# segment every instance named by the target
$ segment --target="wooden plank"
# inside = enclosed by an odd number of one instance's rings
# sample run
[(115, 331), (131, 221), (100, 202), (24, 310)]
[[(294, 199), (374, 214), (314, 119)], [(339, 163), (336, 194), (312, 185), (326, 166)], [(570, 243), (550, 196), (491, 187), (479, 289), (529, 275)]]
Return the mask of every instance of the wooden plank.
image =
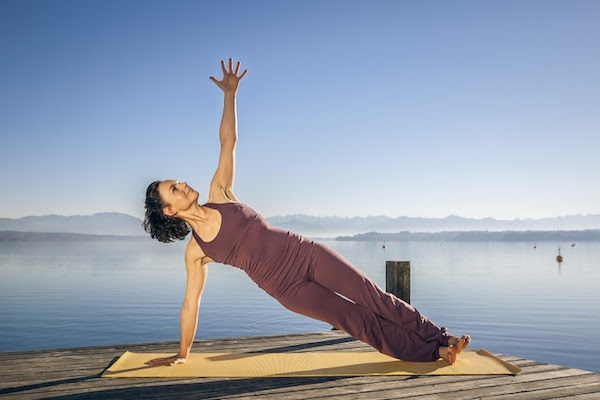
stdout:
[[(350, 343), (355, 343), (369, 349), (369, 346), (339, 331), (334, 331), (329, 334), (329, 332), (318, 333), (314, 335), (304, 334), (282, 335), (258, 337), (246, 337), (223, 339), (215, 339), (195, 341), (193, 348), (204, 347), (228, 348), (223, 351), (233, 351), (237, 348), (242, 349), (267, 347), (282, 347), (295, 345), (308, 351), (312, 348)], [(165, 351), (169, 348), (175, 351), (179, 351), (179, 342), (159, 342), (153, 343), (78, 348), (15, 352), (7, 353), (0, 353), (0, 360), (13, 359), (17, 356), (23, 357), (32, 356), (39, 358), (50, 358), (67, 353), (74, 356), (80, 354), (87, 356), (98, 354), (103, 355), (107, 350), (134, 351), (141, 351), (148, 352)], [(322, 343), (318, 342), (322, 336)]]
[[(534, 392), (545, 393), (549, 391), (553, 393), (557, 390), (566, 386), (570, 387), (592, 383), (600, 384), (600, 380), (593, 373), (577, 374), (569, 370), (564, 370), (566, 372), (563, 377), (545, 378), (541, 376), (533, 380), (523, 380), (517, 379), (511, 384), (504, 384), (496, 386), (482, 386), (469, 389), (465, 389), (454, 386), (449, 388), (450, 392), (444, 394), (444, 399), (467, 399), (500, 398), (514, 399), (525, 398)], [(436, 396), (424, 396), (423, 399), (430, 399), (437, 398)]]
[[(542, 397), (550, 392), (556, 393), (577, 387), (576, 395), (586, 399), (589, 394), (600, 397), (599, 374), (558, 366), (506, 355), (499, 357), (520, 366), (524, 371), (516, 376), (417, 376), (395, 377), (325, 377), (238, 379), (195, 379), (179, 378), (155, 380), (151, 379), (102, 379), (100, 374), (113, 358), (120, 356), (125, 351), (166, 352), (178, 350), (178, 342), (151, 343), (67, 349), (3, 353), (0, 358), (0, 397), (27, 399), (61, 396), (72, 399), (85, 398), (179, 398), (186, 396), (205, 398), (233, 398), (238, 399), (254, 397), (297, 399), (314, 398), (365, 398), (376, 399), (418, 396), (422, 398), (501, 398), (507, 396), (518, 395), (525, 399)], [(352, 338), (340, 330), (315, 333), (201, 340), (195, 343), (194, 351), (277, 351), (296, 352), (329, 350), (372, 351), (369, 346)]]
[(600, 398), (600, 382), (581, 382), (576, 385), (567, 385), (560, 387), (545, 388), (524, 392), (508, 394), (500, 396), (486, 397), (482, 397), (482, 399), (506, 400), (510, 399), (521, 400), (539, 400), (552, 398), (553, 399), (557, 396), (567, 396), (569, 399), (578, 394), (594, 395), (596, 399)]
[[(49, 382), (41, 382), (42, 386), (39, 390), (31, 390), (27, 393), (57, 392), (57, 394), (64, 394), (65, 391), (76, 392), (92, 385), (96, 389), (100, 389), (104, 390), (118, 387), (127, 386), (133, 383), (139, 386), (144, 386), (153, 385), (159, 383), (163, 385), (172, 383), (181, 384), (200, 381), (207, 382), (217, 382), (226, 380), (212, 379), (183, 379), (179, 378), (169, 379), (130, 379), (126, 380), (120, 379), (104, 379), (96, 378), (95, 381), (91, 381), (72, 382), (67, 386), (58, 385), (54, 384), (48, 385)], [(415, 377), (402, 377), (402, 379), (397, 379), (400, 377), (362, 377), (348, 378), (346, 385), (359, 387), (362, 386), (373, 387), (379, 382), (396, 381), (397, 384), (400, 380), (408, 381), (412, 385), (425, 385), (438, 384), (452, 382), (453, 377), (427, 377), (431, 379), (412, 379)], [(248, 379), (239, 381), (252, 381), (252, 385), (262, 384), (267, 385), (269, 389), (272, 389), (272, 383), (260, 383), (274, 381), (267, 379)], [(460, 377), (456, 376), (456, 381), (470, 381), (469, 377)], [(24, 385), (28, 384), (32, 384), (32, 382), (23, 382)], [(208, 390), (206, 385), (203, 390)], [(333, 378), (336, 382), (338, 378)], [(300, 396), (306, 396), (306, 393)], [(11, 385), (14, 387), (19, 385)], [(317, 393), (316, 397), (320, 396)]]
[[(342, 386), (336, 383), (336, 387), (328, 388), (327, 392), (337, 396), (349, 393), (359, 393), (365, 398), (373, 399), (380, 398), (409, 398), (414, 397), (425, 398), (429, 395), (435, 396), (442, 395), (444, 399), (449, 398), (473, 398), (471, 397), (463, 397), (462, 393), (466, 393), (469, 389), (478, 388), (492, 388), (504, 386), (512, 386), (520, 376), (515, 377), (507, 376), (478, 377), (479, 379), (467, 376), (448, 376), (432, 377), (428, 376), (415, 379), (408, 378), (403, 380), (385, 378), (380, 380), (368, 379), (370, 377), (357, 377), (347, 381)], [(310, 389), (305, 389), (301, 392), (276, 390), (262, 393), (262, 398), (267, 399), (273, 398), (300, 399), (320, 398), (323, 392), (312, 393)], [(567, 368), (553, 372), (558, 376), (566, 377), (570, 379), (573, 375)], [(525, 380), (544, 380), (544, 371), (537, 374), (530, 374)], [(453, 397), (452, 394), (459, 394)], [(483, 389), (484, 394), (486, 389)]]
[[(421, 377), (425, 379), (412, 379), (409, 377), (403, 378), (413, 384), (422, 385), (426, 385), (435, 384), (439, 384), (441, 379), (448, 383), (457, 380), (469, 381), (471, 377), (457, 376), (445, 376), (443, 377)], [(379, 382), (383, 382), (384, 386), (389, 385), (388, 381), (400, 381), (395, 377), (380, 377), (383, 379), (368, 379), (372, 377), (359, 377), (357, 378), (348, 378), (346, 386), (352, 386), (361, 385), (372, 388)], [(244, 385), (247, 385), (247, 381), (252, 381), (252, 385), (256, 390), (257, 381), (261, 381), (261, 380), (238, 380), (243, 382)], [(146, 380), (130, 380), (134, 382), (143, 382), (144, 386), (149, 385), (153, 385), (157, 382), (146, 382)], [(267, 379), (262, 381), (267, 382), (265, 390), (268, 389), (272, 389), (274, 384)], [(201, 391), (196, 390), (195, 392), (198, 393), (202, 392), (203, 397), (209, 394), (205, 391), (209, 388), (205, 385)], [(304, 390), (296, 397), (301, 398), (306, 397), (308, 393)], [(557, 366), (540, 365), (539, 368), (557, 368)], [(222, 396), (223, 394), (222, 389), (217, 384), (217, 392)], [(350, 389), (351, 393), (355, 391), (360, 392), (364, 390), (356, 390), (356, 388), (352, 387)], [(179, 380), (179, 386), (183, 388), (182, 384), (185, 384), (185, 380)], [(112, 384), (114, 381), (121, 381), (119, 380), (108, 380), (104, 379), (102, 383), (107, 381)], [(159, 380), (160, 384), (165, 384), (165, 380)], [(323, 395), (318, 393), (314, 396), (317, 398)], [(281, 392), (276, 392), (276, 396), (281, 396)], [(118, 382), (113, 388), (122, 384)], [(105, 384), (102, 389), (108, 389)], [(194, 380), (187, 380), (189, 382), (194, 382)], [(286, 397), (290, 397), (288, 392)], [(159, 391), (154, 393), (163, 393)], [(184, 390), (188, 390), (186, 386)], [(144, 397), (148, 397), (145, 393)], [(98, 386), (96, 389), (100, 389)]]
[[(193, 347), (193, 351), (213, 351), (217, 349), (224, 352), (267, 351), (314, 351), (326, 347), (333, 350), (338, 346), (343, 346), (347, 350), (371, 350), (367, 345), (347, 336), (340, 338), (326, 338), (322, 340), (318, 337), (314, 339), (303, 335), (291, 340), (277, 340), (245, 341), (241, 340), (223, 341), (213, 341), (199, 342)], [(0, 368), (5, 365), (5, 361), (10, 360), (14, 362), (18, 360), (28, 363), (32, 361), (52, 360), (58, 357), (64, 357), (76, 360), (78, 356), (88, 359), (100, 357), (104, 358), (108, 354), (120, 355), (127, 350), (137, 352), (177, 352), (179, 348), (179, 342), (148, 345), (136, 345), (112, 347), (106, 347), (86, 350), (76, 349), (66, 349), (43, 353), (38, 355), (35, 351), (20, 353), (5, 353), (0, 364)]]
[(550, 397), (554, 400), (562, 400), (566, 399), (571, 400), (599, 400), (600, 396), (597, 392), (593, 392), (585, 394), (568, 395), (560, 397)]
[[(88, 362), (99, 359), (104, 361), (107, 356), (119, 356), (127, 350), (138, 352), (178, 352), (178, 345), (165, 344), (164, 346), (155, 345), (151, 347), (143, 346), (129, 346), (122, 348), (105, 348), (101, 351), (97, 351), (88, 353), (77, 350), (67, 349), (36, 357), (35, 352), (24, 354), (13, 353), (11, 358), (5, 357), (0, 365), (0, 372), (12, 369), (20, 363), (30, 366), (35, 363), (53, 362), (58, 356), (71, 363), (75, 363), (83, 361)], [(295, 341), (265, 341), (250, 346), (242, 342), (232, 346), (227, 343), (220, 343), (218, 350), (228, 352), (258, 352), (262, 351), (277, 352), (289, 351), (304, 352), (326, 349), (330, 350), (341, 349), (348, 351), (373, 351), (369, 346), (350, 338), (353, 342), (319, 341), (312, 341), (308, 343)], [(192, 349), (196, 352), (217, 350), (216, 348), (201, 343)], [(11, 361), (11, 365), (7, 365), (7, 361)], [(307, 340), (303, 336), (301, 340)]]

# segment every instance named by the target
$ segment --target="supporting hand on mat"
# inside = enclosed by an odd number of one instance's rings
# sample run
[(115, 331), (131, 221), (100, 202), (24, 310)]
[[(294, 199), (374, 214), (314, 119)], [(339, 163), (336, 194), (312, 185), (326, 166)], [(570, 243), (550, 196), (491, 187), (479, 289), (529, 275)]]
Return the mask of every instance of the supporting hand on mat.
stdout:
[(237, 74), (240, 66), (239, 60), (234, 73), (232, 70), (232, 60), (230, 57), (229, 62), (229, 71), (226, 70), (225, 64), (223, 60), (221, 60), (221, 64), (223, 73), (223, 78), (220, 82), (211, 76), (210, 79), (214, 82), (226, 93), (231, 93), (235, 94), (237, 91), (239, 82), (247, 72), (247, 68), (238, 78)]
[(184, 363), (187, 359), (185, 357), (181, 357), (179, 354), (174, 356), (162, 358), (157, 358), (146, 362), (146, 365), (155, 366), (165, 365), (169, 365), (171, 366)]

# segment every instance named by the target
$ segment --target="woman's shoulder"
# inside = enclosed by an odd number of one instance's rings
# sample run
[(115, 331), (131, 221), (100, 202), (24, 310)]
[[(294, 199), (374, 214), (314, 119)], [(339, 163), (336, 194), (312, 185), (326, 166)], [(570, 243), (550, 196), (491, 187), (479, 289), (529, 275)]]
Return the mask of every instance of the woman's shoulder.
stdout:
[(196, 240), (193, 234), (187, 244), (185, 254), (185, 258), (186, 264), (190, 263), (195, 264), (199, 260), (201, 261), (201, 265), (212, 261), (204, 252), (196, 241)]
[(192, 230), (192, 235), (191, 235), (186, 247), (185, 256), (186, 261), (193, 261), (200, 258), (200, 259), (204, 257), (205, 255), (204, 253), (196, 241)]

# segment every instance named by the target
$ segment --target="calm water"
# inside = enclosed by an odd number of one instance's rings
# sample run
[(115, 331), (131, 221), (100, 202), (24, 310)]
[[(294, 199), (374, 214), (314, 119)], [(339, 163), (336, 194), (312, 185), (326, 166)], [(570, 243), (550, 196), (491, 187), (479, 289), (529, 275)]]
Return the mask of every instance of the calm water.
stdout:
[[(410, 260), (412, 271), (412, 304), (439, 326), (447, 326), (453, 334), (469, 333), (473, 338), (473, 347), (571, 367), (600, 372), (600, 343), (597, 337), (600, 330), (600, 243), (579, 243), (575, 248), (568, 243), (538, 243), (536, 250), (530, 243), (389, 242), (386, 251), (378, 243), (321, 241), (337, 251), (385, 289), (385, 260)], [(184, 243), (166, 244), (147, 242), (64, 242), (16, 243), (0, 242), (0, 351), (179, 340), (179, 314), (185, 286)], [(203, 295), (196, 338), (210, 338), (330, 330), (329, 325), (288, 311), (262, 291), (239, 269), (218, 264), (210, 264), (207, 286)], [(560, 267), (555, 260), (559, 244), (565, 259)]]

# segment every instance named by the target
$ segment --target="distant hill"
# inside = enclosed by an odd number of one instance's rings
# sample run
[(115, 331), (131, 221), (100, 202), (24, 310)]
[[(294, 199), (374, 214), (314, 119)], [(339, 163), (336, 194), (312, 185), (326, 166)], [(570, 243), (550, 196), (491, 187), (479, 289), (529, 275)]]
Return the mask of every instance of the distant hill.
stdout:
[(600, 229), (600, 215), (578, 215), (536, 219), (499, 220), (494, 218), (472, 219), (453, 215), (443, 218), (400, 217), (396, 218), (384, 216), (352, 217), (319, 217), (295, 214), (295, 215), (269, 217), (268, 221), (275, 226), (311, 236), (334, 237), (342, 235), (352, 235), (367, 232), (374, 232), (387, 233), (408, 231), (413, 232), (499, 231), (522, 231), (531, 230), (546, 231)]
[[(289, 230), (311, 237), (332, 238), (360, 234), (367, 232), (391, 233), (404, 232), (445, 232), (486, 231), (491, 232), (514, 231), (559, 231), (600, 229), (600, 215), (577, 215), (538, 219), (497, 220), (493, 218), (471, 219), (452, 215), (444, 218), (401, 217), (395, 218), (384, 216), (352, 217), (319, 217), (300, 214), (268, 217), (268, 222), (278, 228)], [(141, 220), (130, 215), (119, 213), (98, 213), (91, 215), (64, 216), (54, 215), (25, 217), (16, 219), (0, 218), (0, 231), (31, 232), (56, 232), (101, 235), (148, 235), (143, 229)]]
[(408, 232), (386, 233), (371, 232), (350, 236), (340, 236), (335, 239), (339, 241), (376, 241), (380, 242), (384, 241), (466, 241), (470, 242), (493, 241), (515, 242), (520, 241), (532, 242), (555, 241), (580, 242), (589, 241), (600, 241), (600, 229), (594, 230), (568, 231), (503, 231), (499, 232), (479, 231), (455, 232), (438, 232), (434, 233), (422, 232)]
[(0, 231), (0, 242), (7, 241), (11, 242), (20, 241), (33, 242), (48, 241), (136, 241), (153, 240), (148, 236), (115, 235), (95, 235), (89, 234), (67, 233), (62, 232), (58, 233), (42, 232), (28, 232), (6, 231)]
[(16, 219), (0, 218), (0, 231), (37, 232), (56, 232), (107, 235), (147, 235), (142, 226), (142, 220), (129, 215), (120, 213), (97, 213), (92, 215), (60, 216), (61, 215), (30, 216)]

